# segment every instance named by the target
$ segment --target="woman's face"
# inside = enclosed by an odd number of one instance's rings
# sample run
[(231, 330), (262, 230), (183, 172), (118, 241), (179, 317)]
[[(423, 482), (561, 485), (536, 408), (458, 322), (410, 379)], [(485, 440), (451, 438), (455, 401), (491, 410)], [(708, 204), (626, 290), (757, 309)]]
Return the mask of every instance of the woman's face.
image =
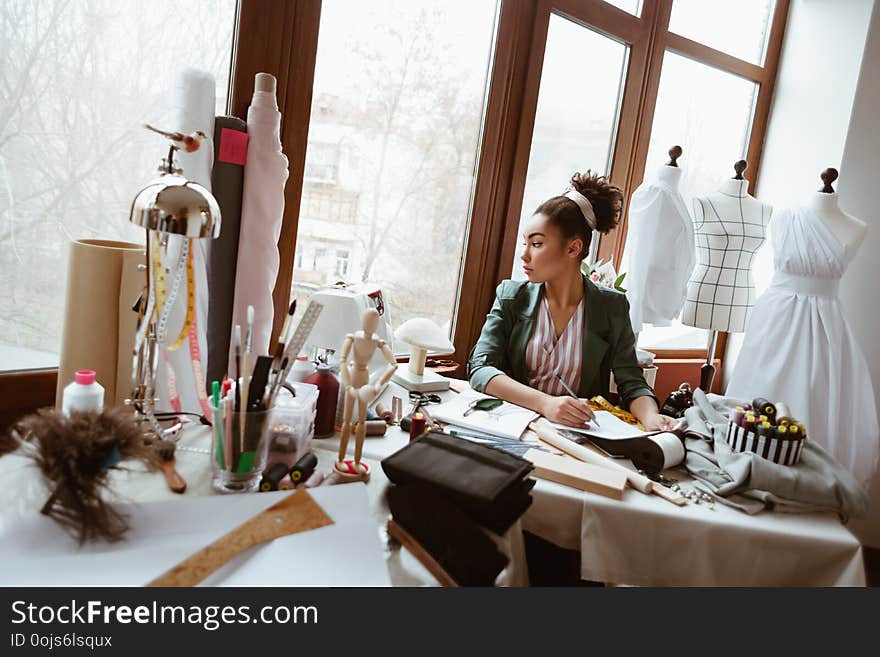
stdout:
[(535, 214), (525, 224), (522, 236), (524, 249), (521, 256), (523, 270), (530, 282), (541, 283), (568, 274), (573, 266), (578, 267), (578, 257), (583, 241), (579, 238), (564, 238), (559, 229), (543, 214)]

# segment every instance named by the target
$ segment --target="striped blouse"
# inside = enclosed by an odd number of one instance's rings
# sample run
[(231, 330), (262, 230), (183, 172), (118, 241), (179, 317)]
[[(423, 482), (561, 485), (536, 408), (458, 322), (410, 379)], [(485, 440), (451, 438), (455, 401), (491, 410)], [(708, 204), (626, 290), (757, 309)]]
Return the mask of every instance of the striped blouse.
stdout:
[(578, 390), (581, 375), (584, 314), (584, 300), (582, 299), (561, 335), (557, 339), (546, 296), (543, 296), (534, 331), (526, 348), (526, 362), (529, 386), (549, 394), (559, 396), (567, 393), (556, 377), (557, 372), (574, 391)]

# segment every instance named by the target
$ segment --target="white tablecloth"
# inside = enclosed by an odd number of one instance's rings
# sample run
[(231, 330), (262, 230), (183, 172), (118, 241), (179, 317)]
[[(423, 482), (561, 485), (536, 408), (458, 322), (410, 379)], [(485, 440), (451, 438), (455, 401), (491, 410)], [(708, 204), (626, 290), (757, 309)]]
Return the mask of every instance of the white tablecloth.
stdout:
[[(849, 530), (832, 514), (793, 515), (769, 512), (751, 516), (716, 503), (714, 511), (703, 505), (675, 506), (659, 498), (628, 489), (620, 502), (539, 479), (533, 490), (533, 503), (521, 521), (522, 528), (562, 547), (581, 551), (582, 577), (590, 580), (637, 585), (828, 586), (861, 586), (865, 584), (861, 546)], [(0, 474), (5, 484), (0, 490), (0, 536), (15, 529), (16, 522), (34, 515), (49, 494), (30, 462), (15, 454), (0, 458)], [(382, 437), (366, 437), (363, 454), (373, 473), (366, 490), (375, 534), (384, 540), (384, 522), (389, 517), (383, 491), (388, 484), (379, 462), (408, 443), (408, 435), (393, 427)], [(170, 492), (159, 474), (115, 472), (111, 483), (121, 500), (172, 500), (181, 498)], [(177, 451), (177, 467), (188, 483), (186, 497), (211, 494), (208, 455)], [(406, 550), (385, 550), (385, 557), (394, 585), (419, 585), (437, 583)], [(507, 534), (513, 565), (501, 580), (514, 585), (526, 581), (521, 543), (512, 531)], [(320, 468), (328, 473), (338, 447), (338, 437), (313, 440)], [(205, 427), (185, 431), (180, 444), (207, 448), (210, 434)], [(392, 382), (382, 396), (389, 408), (392, 394), (407, 398), (407, 393)], [(347, 453), (354, 452), (353, 437)]]
[[(695, 586), (865, 586), (861, 547), (856, 537), (832, 514), (789, 514), (766, 512), (751, 516), (721, 504), (678, 507), (659, 498), (627, 489), (621, 502), (547, 481), (539, 480), (532, 492), (534, 502), (521, 520), (523, 528), (563, 548), (581, 551), (581, 574), (584, 579), (621, 584)], [(404, 446), (409, 436), (394, 427), (383, 437), (366, 437), (363, 457), (378, 461)], [(407, 398), (407, 392), (392, 383), (382, 396), (387, 408), (392, 394)], [(338, 439), (314, 440), (314, 444), (338, 450)], [(675, 471), (669, 474), (687, 485), (687, 473)]]

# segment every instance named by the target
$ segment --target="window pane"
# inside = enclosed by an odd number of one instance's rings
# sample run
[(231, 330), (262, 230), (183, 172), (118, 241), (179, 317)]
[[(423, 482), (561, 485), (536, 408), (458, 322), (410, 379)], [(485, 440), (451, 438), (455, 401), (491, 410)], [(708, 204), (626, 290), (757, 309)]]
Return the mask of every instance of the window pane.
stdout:
[[(521, 223), (528, 219), (543, 200), (562, 193), (574, 172), (589, 169), (604, 174), (609, 170), (628, 49), (625, 45), (571, 21), (553, 14), (550, 19), (521, 215)], [(519, 258), (522, 249), (518, 239), (517, 255), (512, 265), (513, 278), (525, 279)], [(588, 81), (573, 62), (603, 62), (603, 66), (590, 66)]]
[(357, 3), (340, 0), (323, 0), (297, 246), (305, 266), (294, 268), (292, 293), (301, 309), (315, 288), (341, 280), (351, 283), (366, 281), (380, 285), (395, 328), (411, 317), (426, 317), (451, 331), (478, 147), (496, 13), (496, 0), (449, 2), (445, 0), (387, 0)]
[[(683, 171), (680, 190), (688, 208), (692, 209), (692, 198), (715, 191), (722, 179), (733, 177), (733, 162), (745, 157), (758, 85), (752, 82), (667, 51), (664, 59), (647, 160), (647, 171), (662, 165), (668, 160), (667, 150), (675, 144), (683, 147), (683, 155), (678, 162)], [(647, 348), (704, 348), (707, 342), (707, 330), (680, 326), (677, 322), (670, 328), (648, 328), (640, 334), (640, 346)]]
[(752, 63), (762, 66), (775, 4), (774, 0), (740, 0), (736, 2), (725, 0), (674, 0), (669, 27), (670, 31)]
[(604, 0), (609, 4), (613, 5), (627, 12), (636, 16), (640, 16), (642, 7), (642, 0)]
[(237, 10), (235, 0), (204, 0), (182, 3), (172, 0), (135, 1), (95, 0), (88, 2), (5, 0), (0, 7), (0, 47), (3, 63), (0, 73), (0, 238), (5, 248), (0, 249), (0, 369), (57, 366), (63, 315), (69, 239), (96, 238), (114, 240), (143, 241), (142, 233), (127, 222), (133, 196), (153, 175), (162, 153), (162, 141), (140, 127), (145, 122), (173, 130), (175, 77), (178, 67), (191, 66), (211, 72), (217, 80), (217, 112), (225, 114), (232, 39)]

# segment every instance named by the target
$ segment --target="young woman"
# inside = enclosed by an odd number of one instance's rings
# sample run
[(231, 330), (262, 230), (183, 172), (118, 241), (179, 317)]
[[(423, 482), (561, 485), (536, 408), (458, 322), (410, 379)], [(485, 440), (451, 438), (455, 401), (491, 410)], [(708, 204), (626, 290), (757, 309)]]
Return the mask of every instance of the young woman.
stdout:
[[(626, 297), (617, 291), (595, 285), (582, 274), (580, 265), (589, 252), (592, 229), (607, 234), (619, 221), (623, 198), (621, 190), (602, 177), (589, 172), (572, 176), (569, 190), (542, 203), (523, 227), (524, 250), (520, 258), (528, 281), (505, 280), (498, 286), (496, 299), (468, 361), (468, 377), (474, 389), (531, 409), (556, 422), (572, 426), (583, 426), (595, 417), (586, 400), (596, 395), (608, 396), (612, 370), (623, 408), (628, 408), (648, 430), (670, 429), (676, 421), (659, 413), (657, 401), (638, 364)], [(560, 379), (579, 395), (579, 400), (567, 395)]]

